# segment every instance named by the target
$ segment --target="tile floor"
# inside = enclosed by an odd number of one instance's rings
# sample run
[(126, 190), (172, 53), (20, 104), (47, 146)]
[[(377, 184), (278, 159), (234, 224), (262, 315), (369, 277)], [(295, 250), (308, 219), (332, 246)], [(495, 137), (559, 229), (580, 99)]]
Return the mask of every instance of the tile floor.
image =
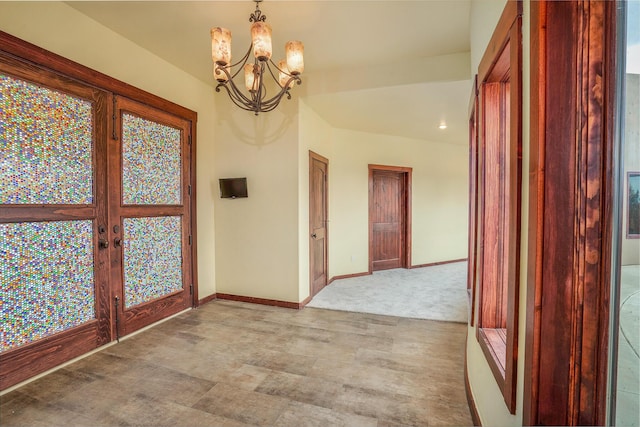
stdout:
[(465, 395), (463, 371), (466, 325), (462, 324), (309, 308), (294, 310), (228, 301), (215, 301), (169, 320), (0, 397), (0, 425), (5, 426), (125, 426), (129, 425), (204, 426), (406, 426), (472, 425)]

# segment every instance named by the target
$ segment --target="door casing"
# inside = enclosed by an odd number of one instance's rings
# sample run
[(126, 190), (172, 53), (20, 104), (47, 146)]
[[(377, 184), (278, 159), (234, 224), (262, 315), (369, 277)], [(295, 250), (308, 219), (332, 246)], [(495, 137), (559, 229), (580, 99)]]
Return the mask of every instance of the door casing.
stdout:
[(412, 173), (412, 168), (406, 167), (369, 164), (368, 169), (369, 201), (369, 261), (369, 273), (374, 272), (374, 263), (373, 256), (374, 252), (373, 237), (374, 232), (373, 227), (373, 217), (372, 215), (374, 207), (374, 172), (379, 171), (397, 172), (402, 175), (404, 187), (403, 192), (403, 209), (404, 219), (401, 268), (411, 268), (411, 231), (412, 227), (411, 216)]
[[(316, 153), (309, 151), (309, 263), (310, 285), (310, 297), (314, 296), (323, 288), (328, 284), (328, 229), (327, 225), (328, 211), (328, 159)], [(319, 164), (324, 170), (324, 181), (320, 186), (322, 194), (319, 195), (321, 208), (319, 210), (314, 197), (317, 187), (315, 180), (316, 176), (315, 172)], [(322, 269), (323, 273), (319, 276), (315, 274), (317, 267), (316, 262), (317, 258), (316, 250), (318, 241), (322, 241)], [(318, 217), (320, 224), (316, 224)]]

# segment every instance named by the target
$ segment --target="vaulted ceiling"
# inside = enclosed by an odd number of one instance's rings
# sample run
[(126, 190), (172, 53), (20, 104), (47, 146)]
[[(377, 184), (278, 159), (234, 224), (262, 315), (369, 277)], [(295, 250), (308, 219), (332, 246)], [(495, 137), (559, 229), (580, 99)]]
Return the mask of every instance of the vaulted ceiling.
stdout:
[[(284, 1), (264, 0), (259, 6), (273, 28), (274, 59), (283, 58), (284, 43), (289, 40), (302, 40), (305, 46), (305, 70), (302, 87), (294, 88), (294, 96), (302, 96), (309, 106), (335, 127), (450, 143), (467, 144), (467, 108), (470, 90), (469, 41), (470, 0), (382, 1), (354, 0), (350, 1), (314, 0)], [(232, 52), (234, 59), (241, 59), (250, 45), (248, 17), (255, 8), (255, 3), (248, 0), (228, 1), (107, 1), (67, 2), (72, 7), (211, 86), (216, 85), (212, 75), (210, 28), (216, 26), (228, 27), (233, 33)], [(446, 120), (448, 128), (443, 131), (437, 125)]]

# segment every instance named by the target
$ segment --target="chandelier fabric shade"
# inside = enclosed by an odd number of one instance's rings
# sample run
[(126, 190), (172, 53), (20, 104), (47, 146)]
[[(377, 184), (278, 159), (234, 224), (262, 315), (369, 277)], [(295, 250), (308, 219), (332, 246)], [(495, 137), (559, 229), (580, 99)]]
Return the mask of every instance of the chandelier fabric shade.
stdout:
[[(249, 20), (252, 24), (250, 29), (252, 42), (248, 50), (241, 60), (235, 63), (231, 64), (231, 31), (225, 28), (219, 27), (211, 27), (212, 59), (214, 66), (214, 77), (218, 83), (215, 89), (217, 93), (225, 89), (233, 103), (244, 110), (252, 111), (257, 115), (261, 112), (271, 111), (277, 107), (284, 96), (291, 100), (290, 89), (296, 84), (301, 84), (300, 74), (304, 71), (304, 62), (303, 58), (304, 46), (301, 41), (290, 41), (285, 44), (285, 51), (286, 59), (280, 60), (277, 66), (272, 59), (272, 27), (265, 22), (266, 18), (259, 8), (259, 3), (263, 0), (253, 0), (256, 4), (256, 9), (250, 16)], [(270, 75), (273, 80), (273, 84), (268, 85), (276, 87), (277, 93), (271, 97), (267, 97), (267, 83), (264, 79)], [(242, 71), (244, 82), (245, 92), (236, 85), (234, 78)], [(250, 57), (253, 50), (253, 58)]]

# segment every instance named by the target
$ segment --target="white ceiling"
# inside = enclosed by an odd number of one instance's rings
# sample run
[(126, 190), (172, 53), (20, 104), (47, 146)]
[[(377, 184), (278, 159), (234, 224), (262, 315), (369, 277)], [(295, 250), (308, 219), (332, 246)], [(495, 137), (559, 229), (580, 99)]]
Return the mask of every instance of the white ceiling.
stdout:
[[(305, 75), (314, 76), (342, 71), (374, 69), (391, 65), (401, 73), (403, 67), (412, 67), (420, 60), (443, 55), (467, 53), (470, 49), (469, 36), (470, 0), (375, 1), (357, 0), (348, 1), (316, 0), (283, 1), (265, 0), (259, 6), (273, 28), (274, 59), (283, 58), (284, 43), (289, 40), (302, 40), (305, 46), (305, 72), (302, 77), (305, 85)], [(70, 6), (206, 83), (214, 86), (210, 53), (210, 28), (216, 26), (228, 27), (233, 33), (232, 52), (234, 59), (241, 59), (250, 45), (248, 18), (256, 4), (248, 0), (229, 1), (105, 1), (67, 2)], [(304, 98), (308, 105), (334, 127), (452, 143), (467, 144), (467, 107), (470, 90), (470, 77), (461, 78), (404, 82), (400, 80), (353, 90), (346, 88), (330, 93), (316, 93)], [(447, 120), (448, 129), (444, 131), (437, 129), (442, 120)], [(297, 86), (292, 93), (296, 97)]]

